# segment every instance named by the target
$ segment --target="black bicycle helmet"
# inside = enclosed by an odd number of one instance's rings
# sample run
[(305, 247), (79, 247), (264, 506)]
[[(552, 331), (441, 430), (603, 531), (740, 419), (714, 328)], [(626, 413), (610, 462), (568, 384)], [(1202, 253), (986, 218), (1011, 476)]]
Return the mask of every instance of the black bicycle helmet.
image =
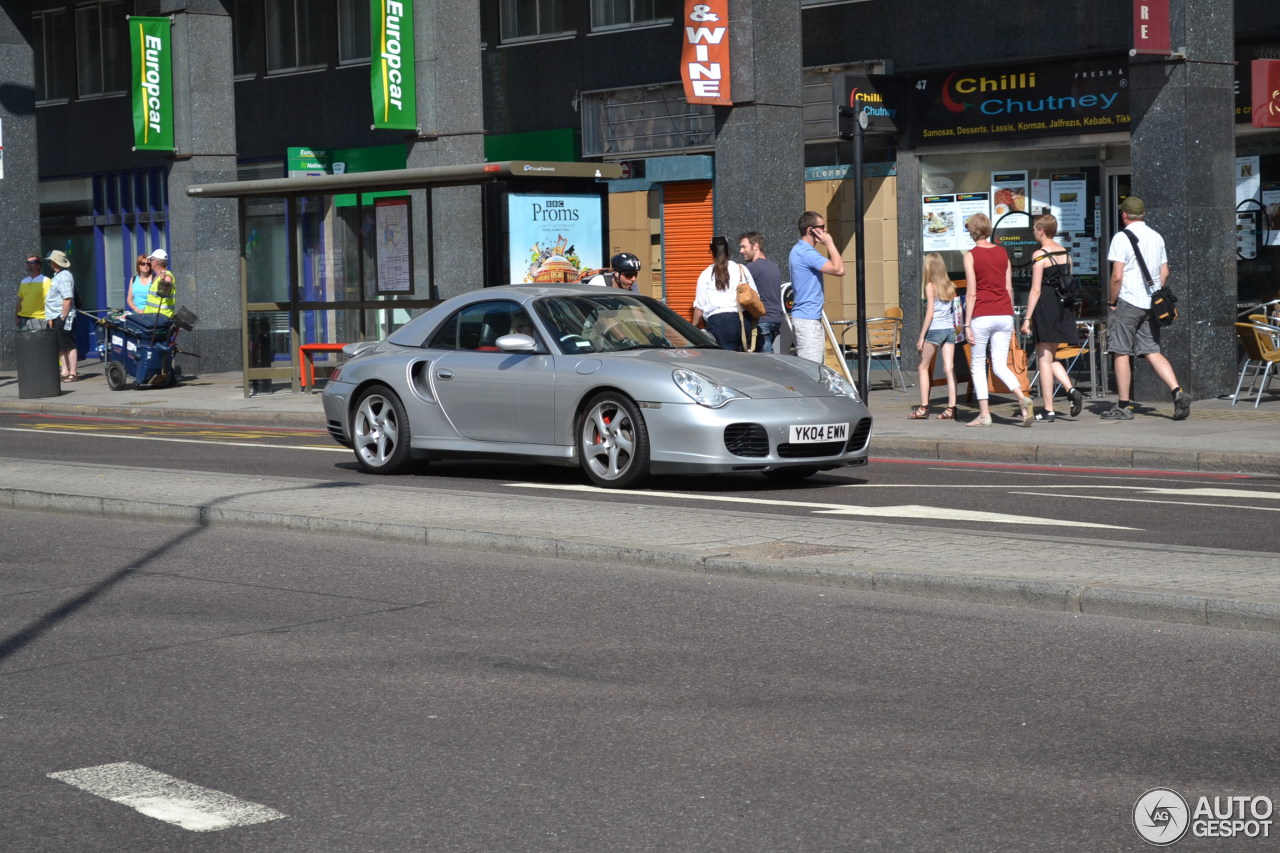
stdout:
[(623, 252), (614, 255), (611, 259), (610, 264), (610, 268), (615, 272), (630, 276), (638, 275), (641, 269), (641, 264), (640, 260), (636, 255), (627, 252)]

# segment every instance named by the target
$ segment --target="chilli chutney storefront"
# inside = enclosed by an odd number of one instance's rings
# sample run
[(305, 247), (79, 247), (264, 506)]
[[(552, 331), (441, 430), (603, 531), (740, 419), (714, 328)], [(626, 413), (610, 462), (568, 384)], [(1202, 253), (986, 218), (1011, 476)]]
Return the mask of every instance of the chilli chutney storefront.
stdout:
[[(1166, 233), (1175, 280), (1191, 298), (1183, 301), (1187, 322), (1171, 328), (1171, 359), (1186, 364), (1200, 394), (1222, 394), (1224, 381), (1235, 379), (1235, 338), (1229, 306), (1276, 298), (1276, 283), (1267, 243), (1280, 241), (1269, 229), (1268, 201), (1280, 205), (1280, 171), (1267, 180), (1267, 150), (1274, 136), (1248, 132), (1249, 62), (1235, 67), (1236, 87), (1196, 90), (1170, 83), (1181, 57), (1168, 57), (1151, 62), (1117, 55), (932, 71), (903, 77), (896, 97), (906, 120), (898, 125), (899, 225), (902, 234), (901, 295), (907, 328), (921, 321), (920, 273), (924, 254), (939, 252), (953, 278), (963, 281), (963, 253), (974, 245), (964, 226), (968, 217), (981, 211), (994, 222), (994, 240), (1008, 249), (1012, 262), (1016, 306), (1024, 310), (1031, 281), (1032, 219), (1051, 212), (1059, 222), (1058, 240), (1071, 251), (1076, 275), (1083, 287), (1082, 330), (1096, 332), (1099, 368), (1109, 293), (1108, 245), (1121, 226), (1116, 208), (1129, 193), (1165, 195), (1163, 209), (1153, 224)], [(1235, 160), (1237, 223), (1230, 223), (1225, 203), (1231, 191), (1231, 160)], [(1176, 130), (1193, 130), (1151, 141), (1156, 127), (1165, 128), (1176, 120)], [(1203, 109), (1204, 135), (1194, 129), (1197, 109)], [(1135, 141), (1142, 139), (1141, 162), (1135, 162)], [(1095, 396), (1106, 393), (1104, 372)], [(1134, 187), (1135, 165), (1142, 180)]]
[(987, 213), (995, 228), (995, 241), (1009, 249), (1018, 303), (1025, 304), (1035, 243), (1030, 223), (1039, 213), (1051, 213), (1059, 220), (1059, 238), (1072, 253), (1074, 266), (1086, 292), (1084, 315), (1100, 314), (1104, 304), (1106, 243), (1118, 225), (1113, 210), (1130, 190), (1128, 60), (1119, 58), (1035, 63), (1006, 67), (941, 72), (907, 80), (905, 94), (911, 117), (908, 133), (919, 164), (920, 253), (939, 252), (955, 278), (963, 278), (962, 253), (974, 245), (964, 225), (970, 215)]

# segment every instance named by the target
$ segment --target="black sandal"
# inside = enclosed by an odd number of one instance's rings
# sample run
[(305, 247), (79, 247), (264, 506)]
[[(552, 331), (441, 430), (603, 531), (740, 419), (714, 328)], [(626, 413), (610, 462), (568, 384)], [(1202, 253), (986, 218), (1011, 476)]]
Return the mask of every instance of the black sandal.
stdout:
[(914, 408), (908, 416), (908, 419), (929, 419), (928, 408), (925, 406), (921, 405)]

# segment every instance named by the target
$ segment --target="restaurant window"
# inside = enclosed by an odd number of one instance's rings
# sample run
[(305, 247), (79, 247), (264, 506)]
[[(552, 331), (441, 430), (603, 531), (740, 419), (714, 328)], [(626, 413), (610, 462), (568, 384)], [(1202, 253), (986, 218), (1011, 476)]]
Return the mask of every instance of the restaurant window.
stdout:
[(565, 0), (501, 0), (501, 36), (503, 41), (537, 38), (565, 34)]
[(370, 5), (366, 0), (337, 0), (339, 59), (340, 64), (369, 62), (371, 54)]
[(964, 223), (974, 213), (986, 213), (994, 227), (993, 241), (1006, 249), (1011, 259), (1015, 304), (1025, 306), (1031, 282), (1031, 259), (1038, 245), (1031, 230), (1034, 216), (1051, 212), (1058, 220), (1057, 241), (1071, 252), (1075, 275), (1085, 292), (1082, 316), (1101, 315), (1107, 297), (1103, 289), (1109, 275), (1105, 260), (1111, 231), (1100, 214), (1116, 205), (1104, 206), (1102, 166), (1097, 148), (1084, 147), (921, 156), (922, 252), (938, 252), (954, 278), (963, 278), (963, 252), (973, 247)]
[(312, 0), (265, 0), (267, 73), (291, 71), (324, 66), (325, 20), (321, 4)]
[(130, 60), (128, 48), (124, 2), (104, 2), (75, 8), (75, 35), (77, 74), (77, 89), (80, 97), (121, 93), (126, 92)]
[(37, 102), (49, 102), (69, 99), (70, 95), (69, 77), (67, 63), (61, 61), (62, 54), (59, 48), (59, 39), (66, 33), (68, 15), (63, 9), (34, 14), (33, 19), (33, 44), (35, 83), (35, 98)]
[[(591, 21), (593, 30), (653, 22), (659, 20), (659, 0), (591, 0)], [(664, 19), (670, 21), (670, 16), (665, 14)]]

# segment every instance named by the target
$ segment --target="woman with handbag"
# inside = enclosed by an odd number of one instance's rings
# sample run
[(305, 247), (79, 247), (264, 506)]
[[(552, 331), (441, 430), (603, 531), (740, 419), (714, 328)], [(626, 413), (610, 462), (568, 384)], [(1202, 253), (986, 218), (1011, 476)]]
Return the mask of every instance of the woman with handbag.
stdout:
[(970, 216), (965, 225), (975, 243), (974, 248), (964, 253), (963, 258), (967, 286), (965, 336), (971, 347), (971, 376), (972, 388), (979, 403), (980, 415), (966, 425), (988, 427), (992, 425), (988, 399), (987, 359), (990, 346), (991, 371), (1017, 395), (1022, 426), (1029, 427), (1033, 424), (1033, 403), (1030, 396), (1022, 394), (1020, 381), (1008, 365), (1009, 352), (1014, 330), (1012, 270), (1007, 251), (991, 242), (992, 224), (988, 216), (980, 213)]
[(1080, 342), (1073, 303), (1065, 301), (1063, 282), (1071, 275), (1071, 257), (1069, 252), (1055, 240), (1058, 224), (1053, 214), (1043, 214), (1033, 221), (1033, 233), (1040, 246), (1032, 255), (1032, 281), (1028, 299), (1027, 312), (1022, 324), (1022, 331), (1033, 336), (1044, 410), (1035, 419), (1051, 423), (1057, 418), (1053, 405), (1053, 390), (1056, 383), (1062, 383), (1069, 401), (1071, 418), (1077, 417), (1083, 409), (1084, 395), (1073, 386), (1065, 368), (1055, 357), (1060, 345), (1079, 346)]
[(745, 284), (759, 301), (754, 280), (749, 270), (743, 265), (729, 261), (730, 247), (726, 237), (716, 235), (709, 244), (713, 262), (699, 275), (693, 306), (692, 320), (696, 326), (701, 320), (708, 331), (722, 348), (733, 351), (744, 351), (744, 338), (749, 340), (754, 327), (754, 319), (740, 309), (738, 287)]

